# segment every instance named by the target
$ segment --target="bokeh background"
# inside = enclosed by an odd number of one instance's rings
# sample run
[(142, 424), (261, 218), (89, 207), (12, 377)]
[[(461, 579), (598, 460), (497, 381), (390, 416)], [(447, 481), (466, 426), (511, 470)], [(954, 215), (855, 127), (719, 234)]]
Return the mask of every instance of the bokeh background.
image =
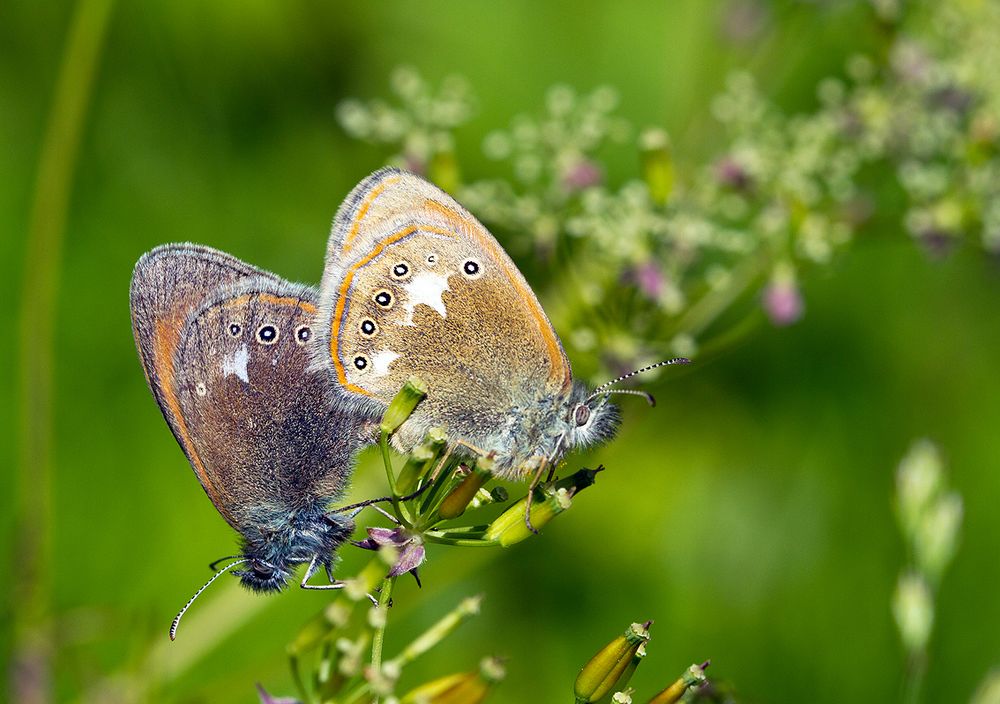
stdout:
[[(481, 154), (482, 137), (542, 102), (549, 85), (614, 86), (629, 121), (666, 128), (679, 161), (698, 165), (717, 152), (710, 104), (733, 68), (751, 72), (764, 94), (789, 113), (816, 107), (816, 84), (857, 52), (879, 52), (885, 29), (868, 2), (676, 0), (669, 2), (339, 3), (175, 0), (168, 3), (85, 3), (77, 40), (100, 48), (91, 68), (85, 62), (62, 69), (77, 3), (6, 2), (0, 10), (0, 232), (0, 289), (14, 343), (0, 346), (0, 436), (7, 455), (0, 492), (2, 648), (7, 661), (38, 623), (51, 637), (51, 692), (57, 701), (116, 701), (115, 697), (212, 703), (253, 701), (255, 682), (291, 694), (283, 647), (327, 597), (297, 590), (269, 598), (252, 597), (227, 579), (195, 606), (177, 643), (167, 643), (166, 628), (177, 609), (206, 577), (206, 563), (233, 550), (234, 536), (203, 495), (145, 386), (131, 337), (127, 292), (132, 266), (141, 253), (160, 243), (187, 240), (215, 246), (294, 280), (318, 282), (328, 224), (340, 200), (358, 180), (385, 163), (386, 151), (345, 136), (334, 115), (344, 98), (385, 96), (393, 67), (410, 64), (431, 82), (460, 72), (478, 97), (476, 116), (455, 135), (465, 175), (483, 177), (498, 168)], [(505, 551), (431, 549), (422, 590), (401, 582), (386, 650), (391, 653), (465, 595), (484, 593), (484, 612), (407, 674), (409, 684), (474, 665), (482, 654), (508, 655), (509, 675), (494, 701), (567, 701), (576, 671), (595, 650), (633, 620), (655, 619), (649, 657), (633, 683), (648, 694), (703, 658), (749, 702), (893, 701), (899, 697), (905, 659), (888, 604), (906, 556), (891, 502), (895, 468), (914, 438), (929, 437), (941, 447), (966, 508), (961, 547), (940, 589), (925, 692), (927, 701), (965, 701), (1000, 657), (1000, 469), (997, 434), (1000, 423), (1000, 283), (996, 259), (972, 244), (932, 258), (902, 230), (891, 199), (875, 207), (888, 212), (827, 266), (801, 278), (806, 315), (792, 327), (761, 326), (722, 353), (654, 382), (658, 408), (625, 401), (625, 429), (613, 444), (578, 461), (610, 468), (544, 536)], [(366, 455), (358, 469), (355, 491), (361, 497), (381, 490), (378, 466)], [(52, 116), (60, 70), (78, 114)], [(61, 125), (49, 167), (38, 166), (52, 124)], [(545, 304), (561, 296), (537, 270), (532, 277)], [(51, 427), (32, 401), (51, 384)], [(68, 175), (64, 229), (59, 210), (60, 162)], [(610, 180), (636, 170), (633, 163), (612, 160)], [(343, 575), (366, 558), (344, 550)], [(40, 188), (52, 197), (32, 216)], [(30, 245), (28, 231), (57, 234)]]

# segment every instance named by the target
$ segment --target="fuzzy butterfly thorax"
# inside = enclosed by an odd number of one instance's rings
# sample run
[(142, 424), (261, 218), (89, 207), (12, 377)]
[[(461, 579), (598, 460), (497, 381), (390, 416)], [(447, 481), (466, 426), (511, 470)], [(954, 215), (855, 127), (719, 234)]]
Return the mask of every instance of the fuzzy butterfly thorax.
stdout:
[(587, 404), (587, 388), (573, 380), (571, 368), (560, 341), (531, 288), (506, 253), (481, 223), (445, 192), (411, 173), (385, 168), (362, 181), (347, 198), (336, 215), (327, 250), (313, 352), (316, 367), (325, 369), (339, 397), (366, 417), (377, 418), (410, 376), (418, 376), (427, 384), (428, 396), (392, 438), (396, 448), (406, 452), (420, 442), (429, 428), (440, 427), (470, 452), (495, 453), (498, 474), (510, 478), (526, 478), (541, 464), (557, 461), (567, 450), (611, 437), (617, 421), (617, 410), (604, 399)]

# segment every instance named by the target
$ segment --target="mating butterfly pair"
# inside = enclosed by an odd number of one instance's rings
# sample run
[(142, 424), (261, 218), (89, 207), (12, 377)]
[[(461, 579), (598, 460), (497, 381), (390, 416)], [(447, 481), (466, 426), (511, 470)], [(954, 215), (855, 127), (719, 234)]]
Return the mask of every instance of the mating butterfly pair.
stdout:
[(572, 377), (570, 365), (556, 333), (523, 276), (490, 233), (450, 196), (416, 175), (385, 168), (366, 178), (348, 196), (334, 219), (320, 290), (293, 284), (218, 251), (190, 244), (162, 246), (140, 258), (130, 287), (133, 330), (150, 389), (212, 503), (243, 538), (242, 558), (223, 570), (242, 565), (237, 573), (248, 588), (266, 592), (283, 588), (297, 564), (308, 564), (302, 586), (314, 588), (306, 582), (322, 566), (330, 575), (334, 553), (354, 528), (349, 518), (329, 511), (329, 503), (342, 497), (356, 451), (373, 437), (372, 429), (397, 391), (414, 374), (425, 382), (429, 395), (392, 437), (396, 448), (407, 453), (434, 427), (442, 427), (463, 453), (494, 454), (497, 474), (506, 478), (536, 477), (572, 448), (611, 438), (619, 418), (604, 386), (594, 393)]

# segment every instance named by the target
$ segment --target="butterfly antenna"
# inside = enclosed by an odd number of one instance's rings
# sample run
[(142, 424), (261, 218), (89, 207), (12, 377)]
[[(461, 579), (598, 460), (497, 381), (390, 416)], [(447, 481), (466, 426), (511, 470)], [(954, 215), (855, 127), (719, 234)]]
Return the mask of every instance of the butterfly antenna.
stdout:
[(686, 364), (690, 363), (690, 359), (682, 357), (666, 360), (638, 369), (634, 370), (622, 375), (615, 379), (600, 385), (594, 390), (594, 394), (591, 397), (623, 381), (635, 376), (652, 370), (660, 367), (677, 364)]
[(216, 560), (209, 564), (208, 569), (214, 572), (217, 568), (217, 565), (228, 560), (240, 558), (239, 554), (220, 558)]
[(650, 406), (655, 407), (656, 403), (655, 398), (648, 392), (640, 390), (630, 389), (609, 389), (604, 391), (596, 391), (585, 399), (584, 403), (598, 396), (606, 396), (612, 394), (634, 395), (643, 397), (648, 402)]
[(246, 563), (248, 559), (240, 559), (224, 567), (214, 574), (189, 600), (183, 607), (171, 623), (169, 635), (171, 641), (175, 640), (178, 627), (181, 619), (186, 612), (197, 598), (220, 576), (232, 568), (240, 564)]

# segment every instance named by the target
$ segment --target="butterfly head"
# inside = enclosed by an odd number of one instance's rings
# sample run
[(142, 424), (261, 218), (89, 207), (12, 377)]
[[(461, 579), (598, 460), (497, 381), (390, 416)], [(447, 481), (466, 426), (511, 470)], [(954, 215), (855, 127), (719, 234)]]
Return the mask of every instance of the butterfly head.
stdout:
[(593, 396), (585, 385), (579, 382), (574, 385), (573, 390), (563, 410), (561, 421), (563, 450), (590, 447), (607, 441), (613, 438), (620, 423), (620, 415), (618, 407), (609, 401), (607, 395)]
[(353, 529), (353, 523), (344, 517), (326, 513), (318, 507), (310, 511), (294, 515), (278, 528), (260, 528), (244, 531), (243, 557), (246, 561), (244, 566), (233, 574), (239, 577), (243, 585), (254, 592), (265, 593), (282, 590), (286, 586), (296, 566), (318, 558), (319, 564), (330, 565), (335, 552), (349, 537)]

